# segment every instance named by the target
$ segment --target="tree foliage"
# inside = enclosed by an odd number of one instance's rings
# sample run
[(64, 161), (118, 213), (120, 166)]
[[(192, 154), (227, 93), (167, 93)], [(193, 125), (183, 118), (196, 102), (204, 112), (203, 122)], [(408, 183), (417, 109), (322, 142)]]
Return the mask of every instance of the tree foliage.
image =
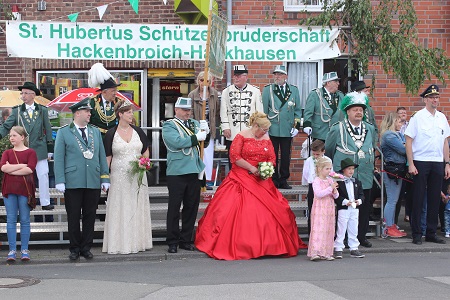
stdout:
[(359, 72), (363, 75), (368, 73), (370, 59), (374, 56), (378, 56), (383, 68), (386, 73), (390, 73), (398, 79), (405, 86), (408, 93), (416, 93), (425, 81), (434, 77), (444, 84), (446, 78), (450, 73), (450, 60), (443, 49), (437, 48), (428, 48), (419, 41), (417, 29), (418, 20), (412, 0), (382, 0), (378, 1), (362, 0), (340, 0), (336, 1), (324, 0), (323, 4), (322, 13), (316, 15), (306, 12), (307, 16), (299, 22), (300, 25), (313, 26), (326, 26), (333, 27), (338, 26), (343, 29), (341, 36), (351, 50), (350, 55), (361, 63)]

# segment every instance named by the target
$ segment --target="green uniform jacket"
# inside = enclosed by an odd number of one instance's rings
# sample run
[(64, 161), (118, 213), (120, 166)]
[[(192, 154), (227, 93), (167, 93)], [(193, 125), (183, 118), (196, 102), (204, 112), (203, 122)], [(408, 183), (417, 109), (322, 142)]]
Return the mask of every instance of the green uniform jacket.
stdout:
[(26, 110), (25, 102), (24, 104), (13, 107), (11, 114), (5, 122), (0, 127), (0, 138), (7, 135), (13, 126), (20, 126), (24, 127), (29, 136), (29, 147), (36, 151), (38, 160), (43, 160), (48, 158), (48, 153), (53, 153), (53, 142), (51, 124), (49, 120), (47, 107), (34, 103), (35, 109), (31, 118)]
[(199, 155), (198, 145), (199, 143), (195, 135), (200, 130), (199, 126), (199, 122), (193, 119), (189, 119), (190, 127), (194, 134), (189, 134), (180, 126), (176, 123), (175, 119), (164, 122), (162, 132), (163, 140), (167, 148), (167, 166), (166, 175), (180, 175), (198, 173), (202, 172), (205, 166)]
[[(101, 93), (95, 97), (91, 98), (90, 103), (92, 108), (91, 113), (90, 124), (97, 126), (102, 134), (104, 134), (110, 129), (117, 125), (116, 117), (111, 122), (105, 123), (100, 117), (101, 114), (105, 114), (105, 107), (104, 109)], [(114, 106), (118, 99), (117, 97), (111, 104), (111, 109), (108, 111), (106, 111), (106, 116), (108, 117), (114, 115), (115, 117), (114, 111)]]
[[(101, 183), (109, 183), (109, 170), (106, 159), (105, 151), (101, 134), (98, 129), (88, 124), (88, 144), (85, 143), (73, 122), (71, 124), (63, 127), (58, 131), (55, 143), (54, 164), (55, 184), (65, 183), (66, 189), (86, 188), (87, 189), (101, 189)], [(89, 159), (85, 158), (80, 148), (80, 144), (84, 151), (93, 147), (93, 158)]]
[(344, 122), (341, 121), (332, 125), (328, 134), (326, 137), (325, 146), (325, 155), (332, 159), (333, 163), (333, 170), (340, 170), (341, 161), (346, 158), (351, 158), (359, 167), (355, 169), (354, 177), (358, 179), (362, 182), (363, 189), (370, 189), (373, 183), (374, 161), (374, 149), (376, 145), (376, 138), (374, 126), (364, 121), (365, 129), (366, 133), (363, 145), (360, 149), (364, 154), (362, 158), (358, 153), (359, 151), (348, 130)]
[(298, 88), (293, 85), (285, 84), (285, 95), (283, 96), (277, 84), (272, 84), (264, 86), (262, 98), (264, 113), (267, 114), (271, 124), (269, 131), (269, 136), (282, 137), (291, 137), (291, 130), (296, 124), (296, 119), (300, 122), (301, 116), (300, 98)]
[[(324, 98), (324, 94), (327, 98), (328, 96), (324, 88), (321, 88), (312, 90), (307, 99), (305, 108), (303, 116), (304, 119), (303, 126), (312, 128), (312, 133), (311, 135), (313, 139), (325, 140), (326, 136), (329, 131), (331, 125), (343, 119), (343, 114), (339, 113), (341, 111), (336, 107), (330, 107), (329, 102)], [(337, 91), (335, 95), (338, 97), (338, 103), (343, 99), (344, 95), (341, 91)]]

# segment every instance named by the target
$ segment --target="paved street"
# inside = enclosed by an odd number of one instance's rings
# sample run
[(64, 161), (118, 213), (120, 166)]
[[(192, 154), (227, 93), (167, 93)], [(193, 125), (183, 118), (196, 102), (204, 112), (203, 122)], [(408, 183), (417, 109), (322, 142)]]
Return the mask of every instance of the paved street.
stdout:
[(118, 261), (87, 262), (83, 259), (79, 263), (25, 264), (18, 262), (13, 265), (1, 264), (0, 269), (0, 284), (12, 283), (15, 277), (27, 276), (41, 281), (37, 284), (25, 287), (0, 289), (0, 299), (77, 299), (81, 298), (94, 299), (378, 299), (382, 298), (397, 299), (447, 299), (450, 292), (450, 252), (406, 252), (404, 253), (368, 253), (367, 257), (362, 259), (351, 258), (345, 254), (343, 260), (310, 262), (303, 253), (293, 258), (267, 258), (244, 261), (218, 261), (210, 259), (199, 253), (190, 257), (182, 254), (166, 260)]

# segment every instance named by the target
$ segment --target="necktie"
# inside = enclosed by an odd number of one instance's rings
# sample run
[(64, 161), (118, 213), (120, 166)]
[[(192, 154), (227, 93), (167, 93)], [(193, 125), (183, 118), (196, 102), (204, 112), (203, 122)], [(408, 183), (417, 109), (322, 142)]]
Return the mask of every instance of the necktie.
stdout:
[(80, 129), (82, 134), (81, 134), (83, 139), (87, 145), (88, 142), (87, 137), (85, 133), (85, 129), (87, 128), (81, 128), (80, 126), (79, 130)]
[(28, 109), (28, 114), (31, 119), (33, 115), (33, 109), (34, 108), (30, 107)]
[(281, 94), (284, 98), (284, 86), (282, 85), (278, 88), (280, 88)]
[(355, 178), (351, 177), (352, 178), (345, 178), (344, 181), (345, 183), (354, 182), (355, 182)]
[(355, 131), (358, 136), (360, 134), (359, 127), (355, 127)]

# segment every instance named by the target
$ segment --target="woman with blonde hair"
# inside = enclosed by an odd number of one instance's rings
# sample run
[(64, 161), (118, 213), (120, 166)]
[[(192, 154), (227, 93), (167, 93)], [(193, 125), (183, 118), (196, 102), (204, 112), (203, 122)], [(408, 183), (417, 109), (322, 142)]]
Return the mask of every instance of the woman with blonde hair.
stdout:
[(26, 261), (30, 260), (28, 245), (30, 237), (30, 214), (31, 208), (28, 203), (28, 194), (35, 194), (35, 187), (33, 174), (37, 163), (37, 156), (35, 150), (28, 148), (27, 134), (24, 128), (20, 126), (15, 126), (10, 129), (9, 140), (14, 147), (3, 152), (0, 163), (1, 170), (4, 174), (2, 189), (7, 216), (7, 233), (9, 248), (9, 252), (7, 256), (7, 261), (16, 261), (16, 255), (17, 215), (19, 214), (20, 223), (21, 251), (21, 260)]
[(288, 203), (275, 186), (271, 178), (263, 179), (258, 168), (259, 163), (268, 162), (275, 164), (275, 155), (273, 146), (267, 133), (271, 124), (265, 113), (256, 112), (250, 116), (250, 128), (242, 131), (235, 136), (230, 148), (231, 170), (216, 192), (199, 223), (196, 235), (195, 245), (201, 251), (216, 259), (230, 260), (249, 259), (268, 255), (295, 256), (300, 248), (307, 248), (299, 237), (295, 217)]
[(405, 137), (400, 131), (402, 124), (400, 116), (395, 112), (388, 112), (384, 117), (381, 123), (380, 129), (381, 135), (381, 147), (384, 157), (384, 170), (383, 175), (384, 185), (386, 190), (387, 200), (384, 210), (384, 217), (386, 224), (386, 235), (394, 238), (406, 236), (404, 232), (399, 231), (398, 227), (394, 223), (396, 206), (402, 186), (401, 178), (406, 175), (406, 158)]
[[(193, 114), (192, 118), (199, 121), (203, 119), (207, 121), (210, 129), (211, 129), (209, 137), (205, 140), (204, 149), (203, 161), (205, 164), (205, 172), (206, 180), (210, 181), (212, 177), (213, 162), (214, 154), (214, 140), (216, 136), (216, 125), (219, 118), (219, 109), (218, 92), (211, 86), (212, 82), (212, 77), (208, 74), (207, 83), (204, 79), (204, 73), (203, 71), (198, 74), (196, 82), (198, 87), (192, 91), (187, 96), (193, 100)], [(205, 117), (202, 116), (203, 95), (205, 86), (206, 86), (205, 111)]]

